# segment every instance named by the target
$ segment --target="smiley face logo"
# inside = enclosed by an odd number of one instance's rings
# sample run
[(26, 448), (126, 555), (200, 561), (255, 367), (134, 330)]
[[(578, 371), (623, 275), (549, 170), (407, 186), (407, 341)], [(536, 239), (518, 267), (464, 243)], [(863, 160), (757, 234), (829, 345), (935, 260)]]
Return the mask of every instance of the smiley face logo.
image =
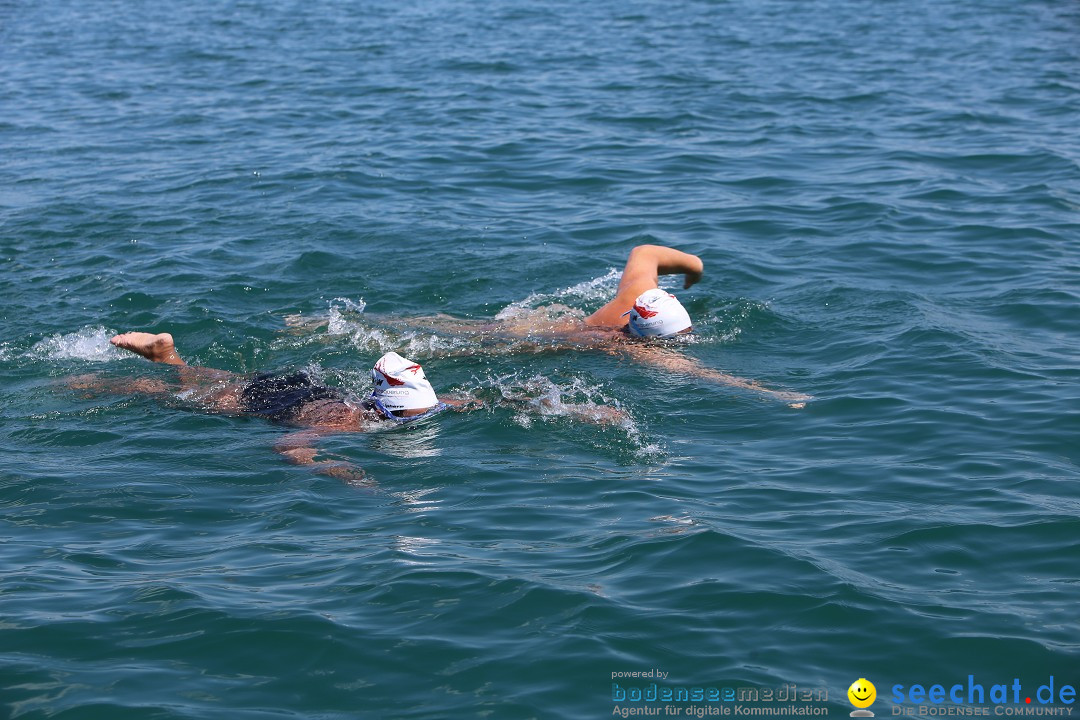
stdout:
[[(876, 689), (874, 685), (864, 678), (860, 678), (851, 685), (848, 690), (848, 697), (851, 704), (857, 708), (864, 709), (873, 704), (876, 698)], [(873, 716), (869, 712), (865, 714)]]

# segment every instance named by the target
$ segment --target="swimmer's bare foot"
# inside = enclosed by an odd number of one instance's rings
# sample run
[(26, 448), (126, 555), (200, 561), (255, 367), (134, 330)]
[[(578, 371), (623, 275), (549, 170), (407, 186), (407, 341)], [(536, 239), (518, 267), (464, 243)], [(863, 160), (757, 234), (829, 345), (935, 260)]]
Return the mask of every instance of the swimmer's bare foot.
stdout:
[(187, 365), (176, 352), (172, 335), (168, 333), (153, 334), (144, 332), (129, 332), (114, 336), (110, 341), (115, 346), (125, 349), (142, 356), (151, 361), (174, 365)]

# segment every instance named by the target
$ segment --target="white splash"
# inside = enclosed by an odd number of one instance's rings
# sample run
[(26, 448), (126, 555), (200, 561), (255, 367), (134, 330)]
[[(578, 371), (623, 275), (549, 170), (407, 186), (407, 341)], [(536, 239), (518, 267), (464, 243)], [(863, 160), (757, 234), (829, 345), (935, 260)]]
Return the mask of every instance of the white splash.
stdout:
[(333, 335), (348, 334), (351, 323), (343, 316), (347, 313), (362, 314), (366, 307), (366, 303), (362, 298), (355, 302), (345, 297), (337, 297), (329, 305), (327, 333)]
[(503, 320), (516, 317), (523, 311), (531, 310), (560, 301), (559, 307), (569, 309), (566, 304), (585, 304), (602, 300), (608, 300), (613, 297), (622, 273), (614, 268), (610, 268), (606, 274), (550, 293), (533, 293), (521, 300), (510, 304), (496, 315), (496, 319)]
[(532, 427), (536, 421), (555, 422), (569, 420), (615, 431), (621, 433), (625, 441), (622, 446), (631, 448), (636, 456), (643, 457), (663, 454), (658, 444), (648, 442), (631, 413), (616, 399), (607, 394), (601, 385), (578, 377), (572, 377), (561, 383), (539, 374), (523, 378), (519, 372), (506, 375), (477, 379), (467, 393), (483, 401), (490, 411), (500, 407), (514, 409), (513, 423), (525, 428)]
[(84, 360), (94, 362), (107, 362), (123, 358), (129, 354), (120, 351), (109, 343), (109, 339), (115, 335), (114, 331), (99, 326), (82, 329), (76, 332), (48, 337), (35, 344), (27, 353), (28, 357), (47, 360)]
[(347, 298), (339, 297), (330, 302), (326, 322), (328, 335), (345, 336), (348, 342), (361, 352), (381, 354), (392, 350), (408, 357), (425, 357), (466, 346), (467, 340), (461, 338), (452, 338), (414, 329), (399, 330), (379, 325), (379, 320), (363, 316), (367, 304), (362, 298), (355, 302)]

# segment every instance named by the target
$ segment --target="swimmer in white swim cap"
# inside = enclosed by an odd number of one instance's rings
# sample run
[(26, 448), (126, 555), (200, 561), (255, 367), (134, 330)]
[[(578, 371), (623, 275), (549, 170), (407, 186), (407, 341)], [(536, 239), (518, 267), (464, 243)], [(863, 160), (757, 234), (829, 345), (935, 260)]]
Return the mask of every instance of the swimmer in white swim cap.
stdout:
[[(629, 255), (614, 298), (586, 318), (566, 305), (551, 305), (532, 308), (514, 303), (493, 319), (459, 318), (444, 314), (416, 317), (388, 316), (384, 319), (397, 325), (450, 334), (467, 340), (445, 354), (459, 352), (471, 355), (488, 351), (498, 354), (573, 351), (596, 351), (628, 357), (633, 361), (674, 373), (740, 388), (784, 400), (794, 407), (801, 407), (811, 396), (802, 393), (770, 389), (752, 380), (737, 377), (706, 366), (672, 342), (657, 342), (693, 333), (693, 322), (686, 309), (673, 294), (658, 287), (661, 275), (684, 275), (683, 289), (688, 289), (700, 281), (704, 271), (704, 263), (699, 256), (664, 246), (647, 244), (634, 247)], [(298, 316), (289, 323), (294, 327), (317, 327), (327, 320), (304, 323)]]
[[(113, 337), (110, 343), (157, 363), (176, 366), (176, 381), (158, 380), (129, 383), (118, 389), (167, 396), (180, 396), (187, 402), (205, 411), (236, 415), (250, 415), (299, 429), (277, 440), (274, 448), (292, 463), (313, 466), (318, 472), (356, 482), (364, 480), (364, 472), (347, 462), (320, 458), (313, 441), (321, 435), (344, 432), (366, 432), (386, 425), (388, 420), (399, 424), (417, 421), (450, 407), (461, 410), (475, 409), (467, 397), (440, 402), (420, 365), (392, 352), (383, 355), (371, 370), (372, 393), (363, 399), (342, 388), (325, 385), (305, 372), (242, 374), (187, 364), (176, 350), (172, 335), (165, 333), (128, 332)], [(79, 387), (109, 389), (109, 383), (83, 379)]]
[(701, 279), (704, 267), (702, 260), (697, 256), (668, 247), (653, 245), (639, 245), (632, 250), (625, 267), (614, 299), (584, 320), (587, 326), (624, 329), (636, 337), (669, 337), (691, 331), (692, 323), (688, 313), (675, 296), (658, 288), (659, 275), (684, 274), (684, 289), (688, 289)]
[(386, 418), (402, 422), (416, 419), (420, 416), (430, 414), (446, 408), (446, 404), (440, 402), (420, 365), (404, 358), (395, 352), (388, 352), (376, 362), (371, 372), (373, 390), (369, 400)]
[(675, 296), (660, 289), (656, 288), (647, 291), (638, 296), (631, 309), (623, 314), (629, 316), (627, 331), (632, 335), (646, 338), (651, 337), (664, 338), (691, 332), (692, 324), (688, 313)]
[[(631, 336), (648, 340), (670, 338), (693, 332), (692, 321), (687, 311), (675, 296), (659, 288), (658, 282), (661, 275), (684, 274), (684, 289), (688, 289), (701, 279), (705, 267), (698, 256), (667, 247), (654, 245), (639, 245), (632, 250), (626, 264), (614, 299), (585, 319), (585, 325), (596, 330), (620, 330)], [(811, 396), (801, 393), (776, 390), (765, 387), (754, 381), (730, 375), (702, 365), (695, 359), (654, 343), (637, 341), (609, 344), (638, 362), (658, 367), (671, 372), (713, 381), (767, 395), (786, 401), (793, 407), (802, 407)], [(587, 342), (588, 332), (579, 334)]]
[[(389, 423), (403, 424), (417, 422), (446, 409), (466, 411), (504, 404), (524, 413), (537, 408), (527, 398), (506, 397), (489, 403), (464, 393), (439, 399), (420, 365), (392, 351), (380, 357), (371, 370), (372, 388), (370, 395), (362, 398), (341, 387), (328, 386), (304, 372), (244, 374), (187, 364), (179, 354), (170, 333), (127, 332), (114, 336), (109, 342), (153, 362), (176, 367), (175, 376), (127, 380), (114, 380), (88, 375), (70, 379), (72, 389), (146, 394), (175, 399), (179, 397), (188, 405), (208, 412), (259, 417), (294, 429), (275, 441), (274, 449), (292, 463), (310, 466), (317, 472), (361, 484), (370, 484), (363, 470), (346, 461), (329, 458), (315, 448), (319, 437), (337, 433), (365, 432), (388, 427)], [(626, 413), (615, 407), (561, 403), (562, 413), (569, 418), (595, 424), (614, 424), (626, 421)]]

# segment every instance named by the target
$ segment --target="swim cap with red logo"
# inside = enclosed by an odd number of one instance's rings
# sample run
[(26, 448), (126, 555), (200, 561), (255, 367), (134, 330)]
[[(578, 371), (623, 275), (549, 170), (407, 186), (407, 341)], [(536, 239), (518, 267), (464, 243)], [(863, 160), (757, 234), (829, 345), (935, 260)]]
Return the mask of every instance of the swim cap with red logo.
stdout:
[(387, 410), (396, 411), (432, 408), (440, 402), (427, 379), (420, 365), (402, 357), (395, 352), (389, 352), (382, 356), (376, 363), (371, 372), (373, 384), (373, 397), (381, 403)]
[(628, 327), (631, 334), (640, 337), (670, 337), (691, 327), (692, 323), (688, 313), (675, 296), (658, 288), (654, 288), (639, 295), (630, 311), (623, 315), (630, 315)]

